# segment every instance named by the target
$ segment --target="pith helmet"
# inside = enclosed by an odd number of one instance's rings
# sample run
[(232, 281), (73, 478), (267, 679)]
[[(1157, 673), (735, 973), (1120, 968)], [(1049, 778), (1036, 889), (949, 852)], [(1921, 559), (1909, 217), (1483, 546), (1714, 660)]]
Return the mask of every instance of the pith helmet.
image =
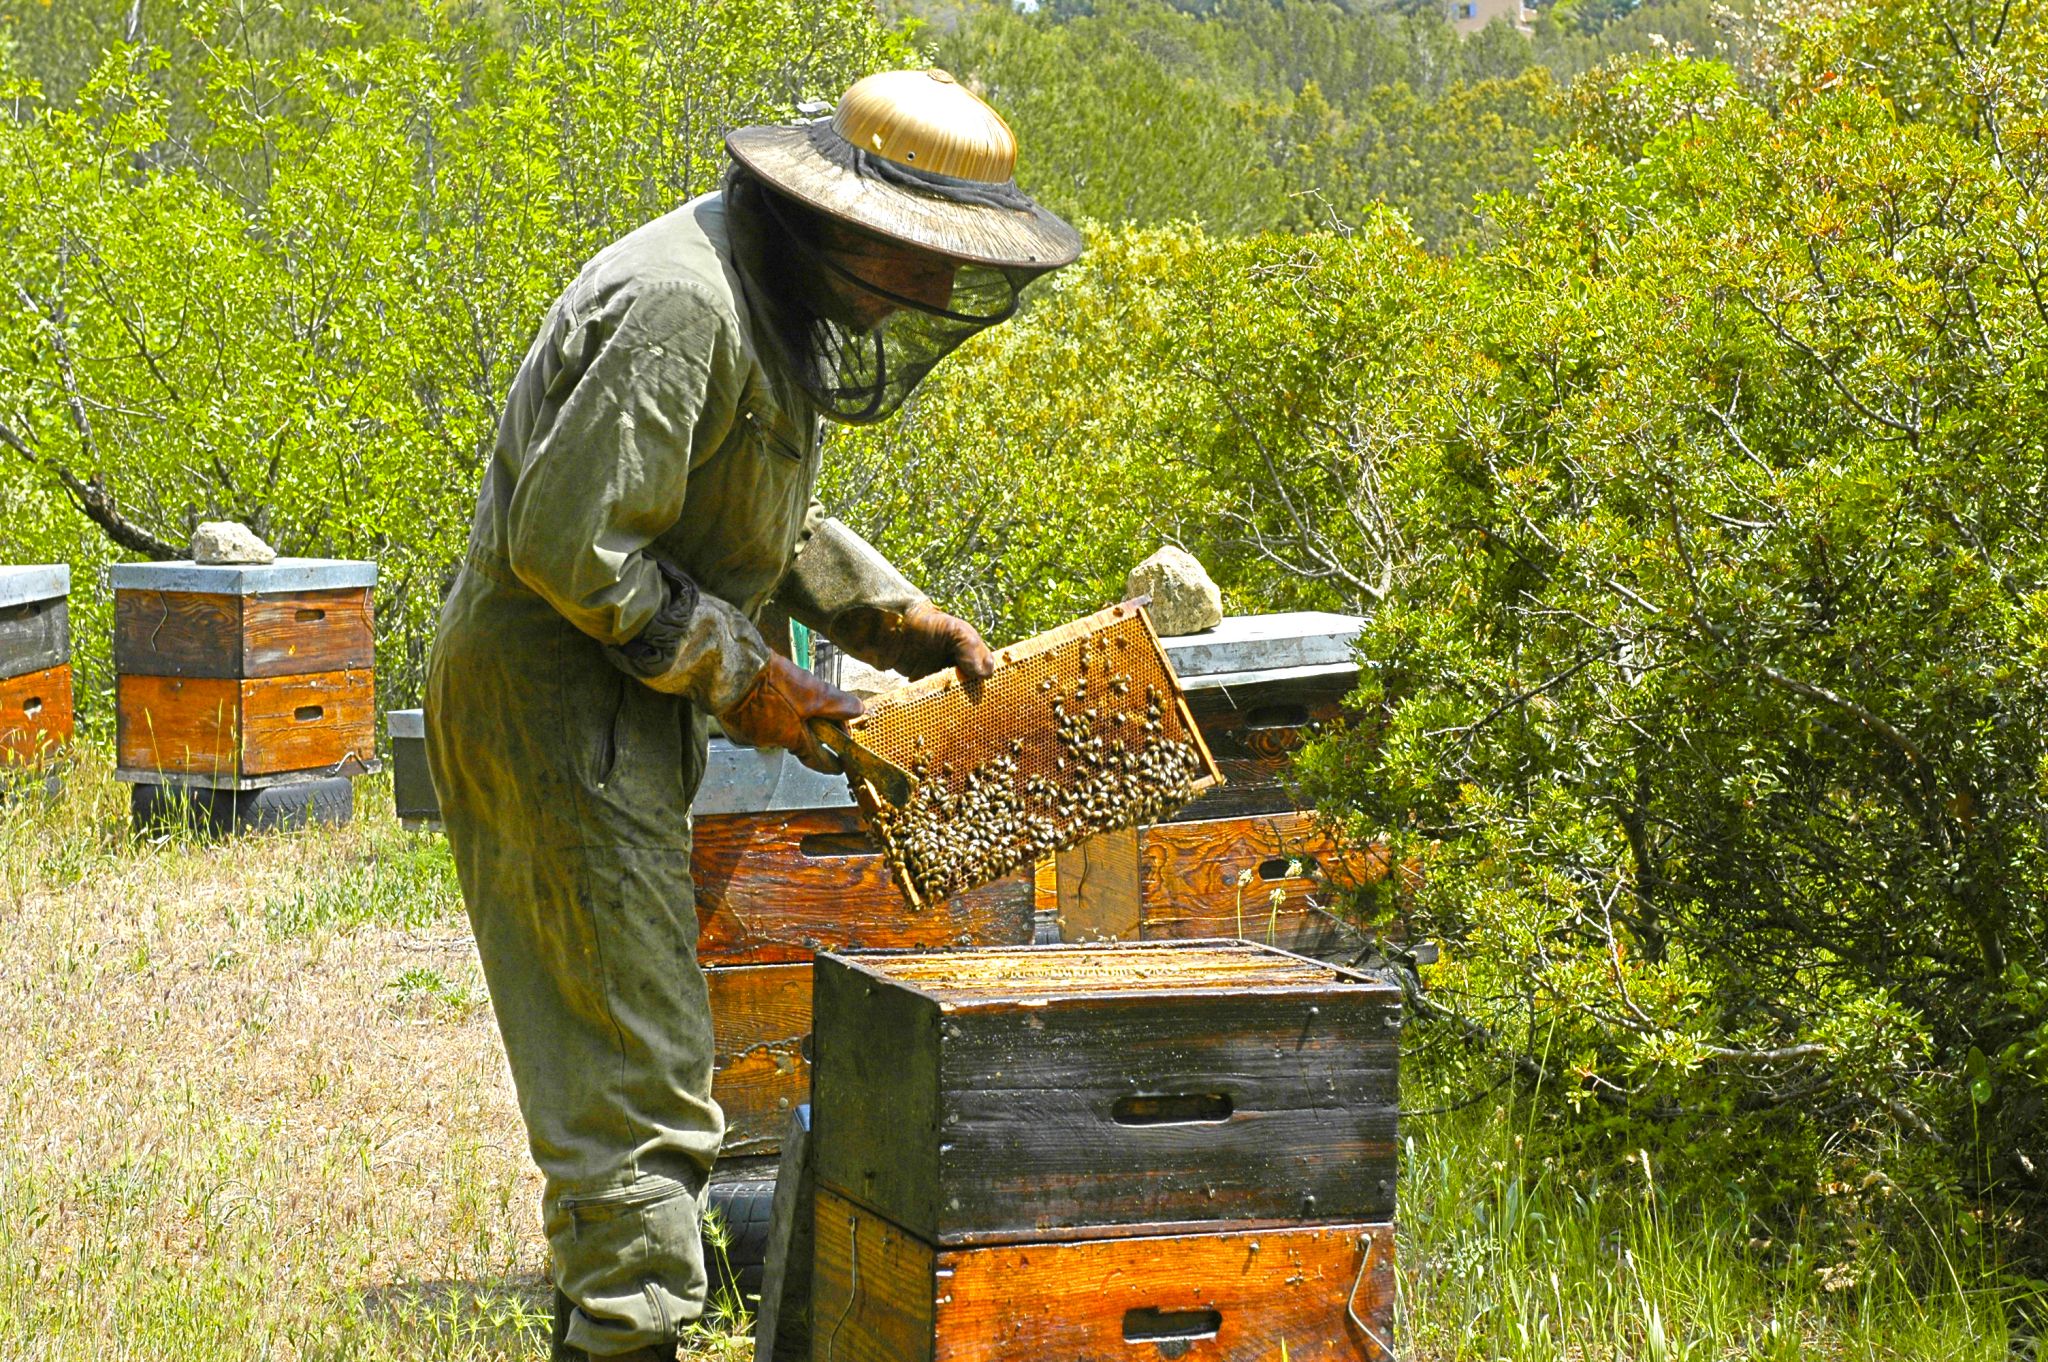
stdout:
[(962, 261), (998, 267), (1048, 271), (1071, 263), (1080, 254), (1081, 240), (1075, 229), (1021, 192), (1013, 179), (1017, 150), (1015, 135), (996, 111), (941, 70), (881, 72), (864, 78), (847, 90), (830, 117), (800, 124), (744, 127), (729, 134), (725, 144), (736, 161), (775, 188), (824, 213), (888, 237)]

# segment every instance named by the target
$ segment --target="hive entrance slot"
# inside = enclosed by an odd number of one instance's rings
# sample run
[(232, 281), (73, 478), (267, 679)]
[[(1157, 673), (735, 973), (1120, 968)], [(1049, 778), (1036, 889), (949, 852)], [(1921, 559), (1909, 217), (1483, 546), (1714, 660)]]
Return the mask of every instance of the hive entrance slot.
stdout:
[(1315, 873), (1316, 864), (1313, 858), (1305, 857), (1273, 857), (1262, 861), (1258, 868), (1259, 879), (1268, 882), (1290, 878), (1312, 877)]
[(1306, 705), (1295, 703), (1283, 703), (1256, 707), (1246, 712), (1245, 725), (1248, 729), (1260, 730), (1304, 727), (1310, 722), (1310, 712)]
[(316, 721), (321, 718), (324, 711), (323, 707), (319, 705), (299, 706), (294, 712), (295, 721), (304, 722)]
[(811, 833), (801, 838), (799, 848), (802, 855), (811, 859), (834, 859), (878, 854), (876, 847), (863, 833)]
[(1126, 1343), (1184, 1344), (1216, 1337), (1220, 1329), (1222, 1313), (1214, 1309), (1164, 1310), (1154, 1306), (1126, 1310), (1123, 1321), (1123, 1335)]
[(308, 623), (317, 622), (325, 618), (325, 610), (320, 608), (299, 608), (296, 613), (296, 620), (300, 623)]
[(1133, 1126), (1220, 1123), (1228, 1120), (1234, 1111), (1234, 1099), (1226, 1093), (1191, 1093), (1138, 1096), (1129, 1096), (1118, 1100), (1112, 1107), (1112, 1119), (1120, 1125)]

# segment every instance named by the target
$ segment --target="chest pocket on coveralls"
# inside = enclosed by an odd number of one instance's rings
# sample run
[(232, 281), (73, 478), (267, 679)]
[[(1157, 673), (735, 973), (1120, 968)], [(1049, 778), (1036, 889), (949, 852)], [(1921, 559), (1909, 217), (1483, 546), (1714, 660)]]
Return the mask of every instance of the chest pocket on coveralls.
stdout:
[(767, 598), (784, 571), (807, 511), (816, 475), (816, 459), (805, 431), (787, 416), (766, 391), (757, 389), (741, 407), (730, 436), (717, 455), (692, 474), (688, 497), (696, 514), (687, 513), (662, 548), (707, 590), (750, 613)]
[(742, 419), (752, 439), (757, 440), (769, 451), (798, 464), (804, 461), (805, 455), (797, 427), (778, 410), (765, 403), (758, 403), (745, 409)]

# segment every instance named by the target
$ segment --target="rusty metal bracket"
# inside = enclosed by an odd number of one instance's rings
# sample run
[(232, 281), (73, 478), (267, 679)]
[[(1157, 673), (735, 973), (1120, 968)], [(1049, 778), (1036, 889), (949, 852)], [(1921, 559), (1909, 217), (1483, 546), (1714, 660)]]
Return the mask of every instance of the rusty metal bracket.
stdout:
[(1363, 1334), (1376, 1350), (1378, 1356), (1389, 1362), (1397, 1362), (1397, 1356), (1390, 1342), (1376, 1330), (1357, 1312), (1357, 1298), (1369, 1275), (1377, 1254), (1379, 1236), (1369, 1232), (1363, 1238), (1361, 1246), (1363, 1254), (1358, 1274), (1346, 1299), (1346, 1316)]

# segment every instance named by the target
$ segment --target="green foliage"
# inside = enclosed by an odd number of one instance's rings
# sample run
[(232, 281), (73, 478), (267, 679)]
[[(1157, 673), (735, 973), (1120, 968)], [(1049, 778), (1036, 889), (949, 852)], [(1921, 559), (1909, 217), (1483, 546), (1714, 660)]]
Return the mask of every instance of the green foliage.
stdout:
[[(320, 8), (244, 10), (230, 0), (191, 0), (146, 12), (154, 28), (111, 42), (72, 100), (41, 94), (42, 59), (34, 24), (0, 70), (13, 115), (0, 121), (0, 272), (9, 280), (0, 329), (0, 561), (69, 560), (79, 571), (81, 659), (90, 718), (106, 682), (106, 618), (96, 570), (120, 549), (164, 555), (181, 547), (198, 519), (241, 518), (287, 553), (377, 559), (381, 685), (388, 699), (414, 696), (434, 615), (461, 551), (498, 404), (541, 313), (583, 260), (604, 243), (716, 183), (726, 126), (787, 116), (797, 99), (827, 95), (898, 54), (859, 0), (520, 4), (486, 24), (423, 9), (378, 36)], [(71, 507), (86, 509), (116, 543), (82, 530)]]
[(1116, 0), (1075, 15), (1059, 9), (1024, 15), (1002, 2), (970, 7), (935, 28), (934, 58), (984, 87), (1020, 134), (1020, 183), (1071, 217), (1153, 224), (1185, 219), (1222, 233), (1315, 228), (1363, 220), (1382, 202), (1401, 208), (1428, 242), (1440, 247), (1465, 242), (1480, 228), (1474, 201), (1482, 195), (1535, 186), (1543, 153), (1563, 136), (1553, 85), (1604, 58), (1664, 41), (1715, 47), (1720, 35), (1703, 0), (1654, 5), (1612, 25), (1544, 22), (1532, 42), (1503, 24), (1461, 40), (1435, 4), (1400, 10), (1342, 6), (1323, 0), (1240, 0), (1203, 8), (1144, 0)]
[(1691, 1196), (1667, 1184), (1668, 1155), (1641, 1151), (1609, 1168), (1590, 1166), (1546, 1137), (1542, 1105), (1503, 1093), (1472, 1094), (1451, 1074), (1412, 1064), (1403, 1074), (1406, 1103), (1456, 1103), (1456, 1111), (1426, 1113), (1406, 1123), (1402, 1162), (1401, 1314), (1404, 1356), (1494, 1362), (1561, 1362), (1565, 1359), (1657, 1360), (1737, 1358), (1774, 1362), (1841, 1357), (1884, 1359), (1970, 1358), (1990, 1362), (2026, 1355), (2028, 1323), (2048, 1310), (2040, 1288), (1984, 1289), (1975, 1263), (1954, 1256), (1961, 1237), (1952, 1223), (1931, 1223), (1901, 1235), (1864, 1221), (1845, 1239), (1820, 1217), (1778, 1231), (1760, 1222), (1740, 1197), (1715, 1187)]
[(2048, 145), (2040, 111), (2011, 110), (1999, 143), (1910, 120), (1866, 90), (1796, 96), (1774, 109), (1713, 63), (1661, 60), (1599, 70), (1573, 93), (1574, 136), (1535, 195), (1491, 200), (1492, 244), (1459, 261), (1433, 257), (1391, 216), (1349, 234), (1217, 239), (1190, 228), (1098, 234), (1088, 264), (1008, 334), (989, 338), (936, 383), (903, 428), (842, 447), (841, 485), (884, 543), (1011, 636), (1115, 596), (1123, 570), (1165, 536), (1202, 555), (1237, 608), (1315, 605), (1368, 610), (1362, 704), (1378, 720), (1321, 744), (1304, 766), (1323, 811), (1420, 867), (1410, 925), (1445, 948), (1416, 1004), (1465, 1058), (1471, 1083), (1541, 1075), (1552, 1106), (1594, 1161), (1663, 1143), (1674, 1181), (1733, 1187), (1757, 1215), (1796, 1215), (1830, 1188), (1872, 1225), (1912, 1215), (1890, 1189), (2024, 1206), (2004, 1226), (2037, 1235), (2048, 1194), (2048, 1018), (2039, 962), (2048, 958), (2048, 751), (2048, 465), (2034, 169), (2020, 151)]

